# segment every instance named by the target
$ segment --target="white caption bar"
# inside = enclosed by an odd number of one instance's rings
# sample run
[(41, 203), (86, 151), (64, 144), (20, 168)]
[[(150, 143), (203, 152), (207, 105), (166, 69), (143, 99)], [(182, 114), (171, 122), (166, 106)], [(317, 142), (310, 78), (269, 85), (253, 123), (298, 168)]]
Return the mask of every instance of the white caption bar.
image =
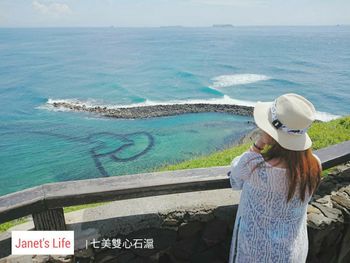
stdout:
[(74, 254), (74, 231), (12, 231), (12, 240), (11, 244), (12, 250), (12, 255), (72, 255)]

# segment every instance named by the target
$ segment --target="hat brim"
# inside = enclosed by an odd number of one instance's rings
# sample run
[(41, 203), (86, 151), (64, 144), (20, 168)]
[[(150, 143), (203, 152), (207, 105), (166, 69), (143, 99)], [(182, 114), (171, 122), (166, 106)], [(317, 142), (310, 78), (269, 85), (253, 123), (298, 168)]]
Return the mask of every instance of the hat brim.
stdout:
[(303, 134), (290, 134), (285, 132), (281, 130), (276, 129), (272, 124), (272, 118), (271, 114), (270, 109), (272, 102), (257, 102), (256, 106), (255, 106), (253, 114), (256, 125), (262, 130), (268, 134), (275, 140), (284, 148), (289, 150), (298, 151), (302, 151), (307, 149), (312, 146), (312, 141), (307, 133)]

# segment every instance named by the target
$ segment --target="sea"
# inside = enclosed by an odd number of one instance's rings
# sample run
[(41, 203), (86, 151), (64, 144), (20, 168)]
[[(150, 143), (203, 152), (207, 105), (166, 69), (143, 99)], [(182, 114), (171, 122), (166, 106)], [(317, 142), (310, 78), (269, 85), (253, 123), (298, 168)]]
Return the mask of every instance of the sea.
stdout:
[(0, 28), (0, 196), (45, 183), (115, 176), (154, 171), (160, 167), (190, 159), (232, 146), (240, 138), (255, 127), (251, 117), (230, 115), (222, 113), (202, 113), (144, 119), (116, 119), (52, 108), (52, 103), (56, 101), (72, 101), (89, 105), (104, 105), (109, 107), (208, 102), (253, 105), (258, 101), (270, 101), (285, 93), (297, 93), (306, 97), (316, 106), (318, 120), (328, 121), (350, 113), (350, 26), (331, 26), (327, 27), (227, 27), (188, 28), (180, 27), (138, 28)]

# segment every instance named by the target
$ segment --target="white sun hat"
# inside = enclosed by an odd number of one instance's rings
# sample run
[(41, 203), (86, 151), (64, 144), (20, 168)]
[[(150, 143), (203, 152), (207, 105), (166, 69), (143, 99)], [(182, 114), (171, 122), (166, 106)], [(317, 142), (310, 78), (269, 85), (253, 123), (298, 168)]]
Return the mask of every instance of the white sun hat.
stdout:
[(312, 103), (305, 98), (297, 94), (289, 93), (290, 94), (285, 94), (279, 97), (273, 102), (257, 102), (256, 106), (255, 106), (253, 115), (257, 126), (268, 134), (284, 148), (289, 150), (300, 151), (306, 150), (312, 146), (312, 142), (307, 132), (308, 129), (315, 119), (315, 109)]

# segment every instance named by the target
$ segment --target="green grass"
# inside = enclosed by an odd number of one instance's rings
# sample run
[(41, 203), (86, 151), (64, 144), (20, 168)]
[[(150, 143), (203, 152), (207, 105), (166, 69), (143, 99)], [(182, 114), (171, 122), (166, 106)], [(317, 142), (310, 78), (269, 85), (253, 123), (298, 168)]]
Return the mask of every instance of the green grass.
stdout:
[(222, 166), (230, 164), (233, 158), (234, 157), (239, 155), (246, 151), (251, 144), (247, 143), (219, 151), (206, 156), (200, 156), (186, 161), (171, 165), (167, 165), (162, 167), (157, 170), (161, 171), (178, 170), (183, 169), (200, 168), (205, 167)]
[(345, 117), (328, 122), (323, 123), (319, 122), (313, 124), (308, 133), (313, 141), (313, 149), (319, 149), (345, 141), (350, 140), (350, 115)]
[[(315, 122), (309, 129), (308, 133), (311, 138), (313, 142), (313, 149), (315, 150), (339, 143), (345, 141), (350, 140), (350, 115), (342, 118), (330, 121), (331, 122)], [(233, 158), (239, 155), (249, 148), (250, 144), (245, 144), (231, 147), (227, 149), (223, 150), (204, 156), (199, 156), (189, 160), (175, 164), (165, 165), (157, 170), (160, 171), (186, 169), (205, 167), (222, 166), (230, 164)]]
[(64, 213), (67, 213), (83, 209), (87, 208), (91, 208), (99, 206), (105, 204), (110, 203), (108, 202), (101, 202), (99, 203), (95, 203), (91, 204), (81, 205), (66, 207), (64, 209)]
[(16, 225), (21, 224), (27, 222), (27, 219), (25, 218), (18, 218), (20, 219), (16, 219), (2, 224), (0, 224), (0, 233), (3, 232), (4, 232), (10, 228)]
[[(308, 133), (313, 141), (313, 149), (315, 150), (339, 143), (345, 141), (350, 140), (350, 115), (339, 119), (328, 122), (315, 122), (310, 128)], [(228, 148), (205, 156), (198, 156), (192, 159), (175, 164), (164, 165), (156, 170), (159, 171), (164, 171), (186, 169), (219, 166), (229, 165), (234, 157), (238, 156), (248, 149), (251, 144), (247, 143)], [(3, 232), (12, 227), (18, 224), (24, 223), (28, 219), (23, 218), (15, 220), (6, 223), (0, 224), (0, 232)], [(64, 212), (67, 213), (87, 208), (95, 207), (106, 203), (97, 203), (95, 204), (83, 205), (68, 207), (64, 208)], [(322, 172), (324, 176), (330, 171), (328, 170)]]

